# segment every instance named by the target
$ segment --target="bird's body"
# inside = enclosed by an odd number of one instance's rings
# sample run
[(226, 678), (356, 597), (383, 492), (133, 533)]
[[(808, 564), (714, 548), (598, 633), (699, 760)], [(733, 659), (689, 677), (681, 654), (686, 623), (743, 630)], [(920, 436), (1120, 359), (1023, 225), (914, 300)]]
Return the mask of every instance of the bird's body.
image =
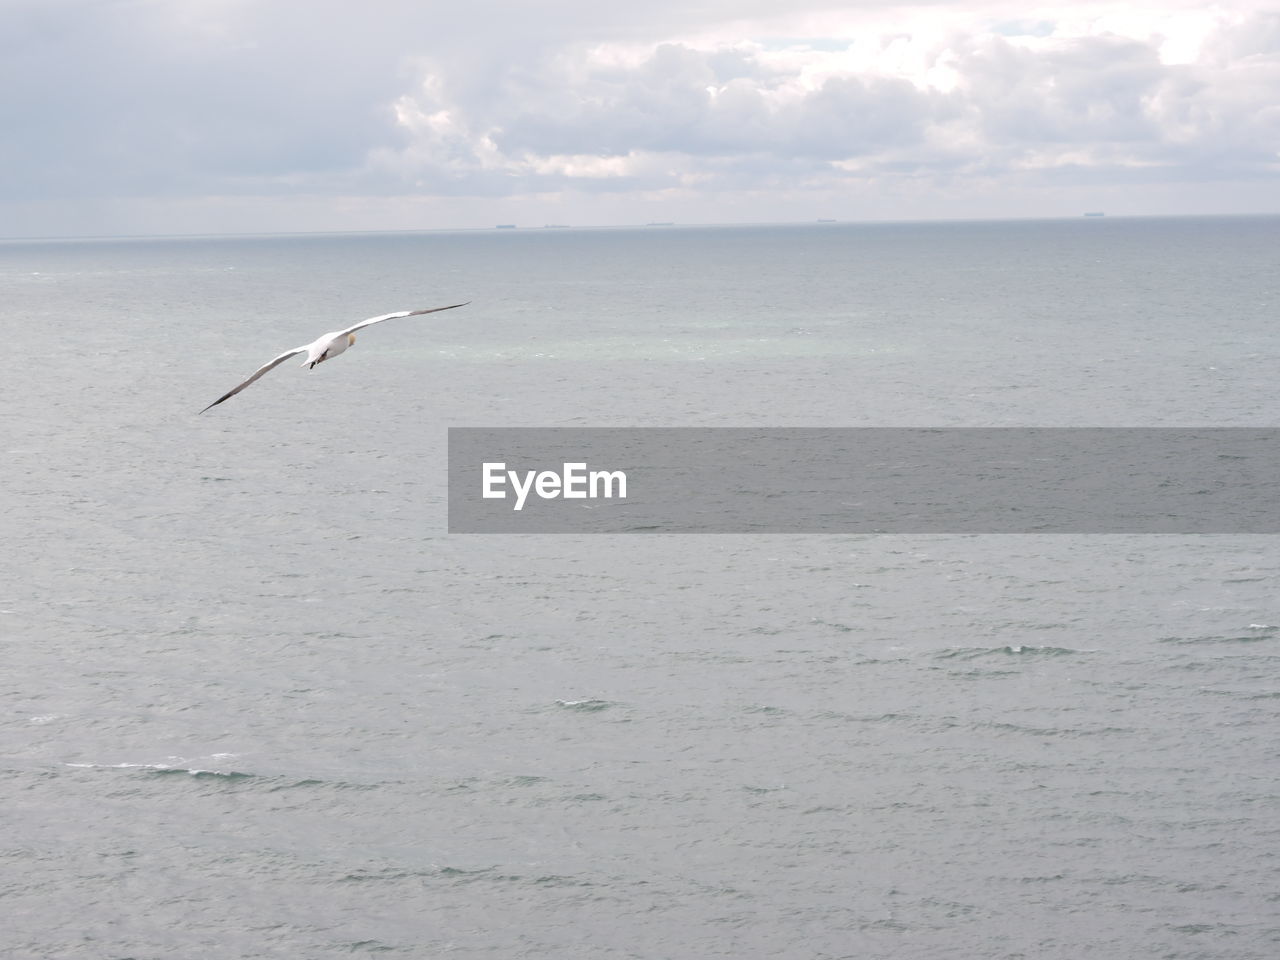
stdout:
[(201, 411), (201, 413), (223, 402), (241, 391), (265, 374), (290, 358), (302, 354), (307, 354), (302, 366), (311, 368), (346, 351), (356, 340), (355, 331), (382, 321), (443, 311), (467, 305), (463, 303), (442, 307), (421, 310), (396, 312), (367, 319), (343, 330), (326, 333), (309, 344), (286, 351), (262, 366), (245, 380)]
[(307, 358), (302, 365), (310, 368), (317, 364), (340, 354), (355, 343), (355, 334), (344, 331), (335, 331), (324, 335), (304, 348), (307, 352)]

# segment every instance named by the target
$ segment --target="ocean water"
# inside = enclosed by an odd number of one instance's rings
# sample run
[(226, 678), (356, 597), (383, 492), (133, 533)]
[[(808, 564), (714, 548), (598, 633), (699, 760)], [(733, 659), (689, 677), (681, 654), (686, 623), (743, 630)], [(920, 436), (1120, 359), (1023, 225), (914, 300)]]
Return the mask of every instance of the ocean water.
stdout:
[[(1270, 536), (447, 536), (444, 444), (448, 426), (1275, 426), (1280, 422), (1280, 218), (1205, 218), (19, 242), (0, 243), (0, 305), (6, 348), (0, 390), (0, 650), (2, 654), (0, 947), (12, 958), (321, 958), (355, 956), (494, 958), (1272, 958), (1280, 949), (1280, 596), (1280, 549)], [(276, 353), (366, 315), (470, 300), (467, 308), (366, 329), (354, 350), (308, 373), (291, 361), (206, 415), (196, 412)]]

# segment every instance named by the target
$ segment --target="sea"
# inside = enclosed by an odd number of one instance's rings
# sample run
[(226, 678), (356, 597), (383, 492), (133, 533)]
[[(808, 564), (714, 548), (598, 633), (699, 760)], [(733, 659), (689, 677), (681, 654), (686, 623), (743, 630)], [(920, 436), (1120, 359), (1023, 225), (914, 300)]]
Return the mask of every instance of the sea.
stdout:
[[(1280, 218), (1105, 218), (990, 222), (842, 223), (0, 242), (0, 692), (0, 948), (15, 960), (432, 958), (1070, 960), (1083, 957), (1267, 960), (1280, 954), (1280, 541), (1269, 535), (643, 535), (466, 535), (447, 532), (448, 427), (1274, 427), (1280, 424)], [(220, 406), (198, 412), (278, 353), (370, 315), (466, 302), (465, 308), (371, 326), (345, 355), (306, 371), (293, 358)]]

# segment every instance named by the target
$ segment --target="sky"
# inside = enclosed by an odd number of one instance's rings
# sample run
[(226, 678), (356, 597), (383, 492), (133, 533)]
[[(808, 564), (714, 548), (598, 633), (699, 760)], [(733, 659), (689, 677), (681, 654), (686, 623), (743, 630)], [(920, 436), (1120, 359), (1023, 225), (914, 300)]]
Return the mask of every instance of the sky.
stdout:
[(498, 225), (773, 222), (1077, 216), (1280, 213), (1280, 3), (938, 2), (906, 4), (853, 0), (536, 0), (0, 0), (0, 237), (488, 228)]

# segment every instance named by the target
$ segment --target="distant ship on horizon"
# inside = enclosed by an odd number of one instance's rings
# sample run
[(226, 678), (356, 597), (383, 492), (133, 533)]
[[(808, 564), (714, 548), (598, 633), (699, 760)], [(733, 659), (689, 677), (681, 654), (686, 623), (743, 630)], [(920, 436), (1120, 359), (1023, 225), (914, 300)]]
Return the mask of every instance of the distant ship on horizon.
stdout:
[(1106, 213), (1099, 211), (1092, 211), (1090, 212), (1086, 212), (1082, 215), (1085, 217), (1091, 217), (1095, 218), (1104, 217)]

